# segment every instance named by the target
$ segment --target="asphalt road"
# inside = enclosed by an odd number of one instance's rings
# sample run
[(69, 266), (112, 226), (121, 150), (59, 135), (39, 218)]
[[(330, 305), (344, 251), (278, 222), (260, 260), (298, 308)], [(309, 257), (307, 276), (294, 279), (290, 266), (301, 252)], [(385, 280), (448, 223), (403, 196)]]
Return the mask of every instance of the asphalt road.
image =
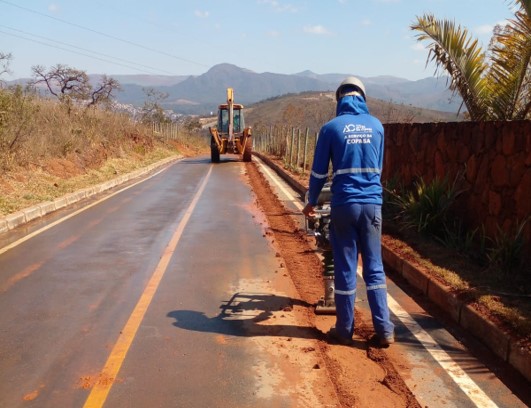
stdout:
[[(244, 407), (341, 406), (325, 370), (314, 370), (318, 356), (300, 350), (315, 350), (316, 332), (304, 319), (297, 320), (297, 304), (295, 287), (282, 269), (282, 261), (265, 235), (263, 215), (254, 207), (254, 197), (244, 176), (245, 164), (227, 157), (214, 166), (208, 158), (181, 160), (141, 180), (54, 214), (0, 236), (0, 407)], [(393, 283), (389, 282), (393, 316), (397, 327), (397, 342), (388, 353), (423, 407), (525, 406), (491, 372), (438, 322)], [(277, 195), (298, 215), (301, 205), (285, 185), (270, 174)], [(359, 278), (359, 308), (368, 313), (362, 282)], [(324, 316), (316, 324), (324, 324)]]
[[(257, 323), (290, 305), (290, 283), (280, 282), (278, 257), (264, 235), (249, 186), (242, 179), (243, 164), (228, 159), (214, 166), (206, 158), (179, 161), (140, 183), (129, 186), (118, 194), (94, 198), (88, 207), (73, 208), (53, 215), (2, 237), (0, 248), (0, 407), (155, 407), (290, 406), (294, 391), (303, 396), (314, 407), (310, 378), (307, 387), (284, 391), (277, 386), (293, 375), (293, 368), (285, 363), (285, 357), (268, 353), (270, 331)], [(297, 324), (287, 321), (284, 328)]]

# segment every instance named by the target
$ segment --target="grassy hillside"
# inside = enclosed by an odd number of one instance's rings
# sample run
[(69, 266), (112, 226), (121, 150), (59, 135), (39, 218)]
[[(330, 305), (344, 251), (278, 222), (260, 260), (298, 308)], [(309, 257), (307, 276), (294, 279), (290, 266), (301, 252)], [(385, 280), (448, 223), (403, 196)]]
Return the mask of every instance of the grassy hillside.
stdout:
[[(306, 92), (298, 94), (290, 94), (265, 100), (248, 106), (246, 112), (246, 124), (256, 129), (273, 125), (301, 128), (309, 128), (311, 133), (318, 131), (322, 125), (335, 116), (336, 101), (334, 92)], [(412, 123), (435, 122), (446, 122), (462, 120), (462, 118), (457, 118), (455, 114), (403, 105), (372, 98), (368, 98), (369, 111), (384, 123)]]
[(0, 89), (0, 216), (4, 216), (41, 202), (48, 201), (77, 190), (100, 183), (173, 155), (193, 155), (201, 151), (207, 152), (208, 146), (204, 137), (181, 130), (178, 138), (153, 131), (151, 126), (135, 121), (129, 116), (102, 109), (89, 109), (62, 104), (56, 101), (43, 99), (21, 89)]

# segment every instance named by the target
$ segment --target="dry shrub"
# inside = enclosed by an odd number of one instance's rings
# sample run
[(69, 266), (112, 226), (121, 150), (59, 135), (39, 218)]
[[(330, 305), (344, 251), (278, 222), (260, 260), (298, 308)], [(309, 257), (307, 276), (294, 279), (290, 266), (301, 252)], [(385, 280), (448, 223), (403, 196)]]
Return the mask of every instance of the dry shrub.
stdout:
[(63, 105), (56, 101), (43, 99), (27, 91), (17, 88), (0, 91), (0, 167), (6, 171), (16, 166), (41, 165), (51, 158), (70, 158), (73, 154), (79, 156), (84, 167), (92, 167), (100, 165), (107, 157), (122, 156), (130, 152), (144, 154), (154, 148), (150, 129), (142, 124), (133, 122), (131, 118), (123, 114), (97, 109), (75, 109), (70, 112)]
[(207, 152), (209, 139), (181, 131), (179, 140), (172, 139), (172, 135), (162, 133), (155, 136), (151, 127), (135, 122), (129, 115), (93, 108), (68, 109), (57, 101), (44, 99), (27, 90), (19, 88), (0, 89), (0, 217), (22, 209), (101, 182), (151, 164), (170, 156), (181, 155), (194, 155)]

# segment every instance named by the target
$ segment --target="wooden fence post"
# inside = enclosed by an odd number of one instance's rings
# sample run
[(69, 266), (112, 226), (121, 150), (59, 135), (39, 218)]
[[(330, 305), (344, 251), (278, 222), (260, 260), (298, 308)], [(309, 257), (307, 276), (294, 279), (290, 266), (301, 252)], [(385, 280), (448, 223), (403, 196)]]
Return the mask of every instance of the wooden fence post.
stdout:
[(289, 166), (291, 169), (293, 157), (293, 150), (295, 135), (295, 129), (296, 128), (292, 127), (292, 131), (291, 138), (289, 156)]
[(309, 129), (307, 126), (306, 130), (304, 142), (303, 164), (303, 169), (302, 171), (303, 175), (305, 174), (307, 165), (307, 155), (308, 143)]
[(301, 130), (302, 129), (298, 128), (297, 143), (297, 150), (295, 166), (296, 169), (299, 168), (300, 164), (300, 150), (301, 134)]

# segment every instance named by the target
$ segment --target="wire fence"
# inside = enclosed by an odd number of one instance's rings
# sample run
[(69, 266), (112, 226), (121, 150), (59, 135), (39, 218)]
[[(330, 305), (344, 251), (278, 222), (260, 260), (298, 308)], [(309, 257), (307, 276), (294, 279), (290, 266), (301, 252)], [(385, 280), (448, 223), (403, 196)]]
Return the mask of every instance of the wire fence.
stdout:
[(309, 128), (304, 129), (292, 127), (283, 127), (272, 126), (268, 127), (262, 127), (253, 129), (253, 149), (258, 152), (271, 156), (283, 161), (285, 167), (296, 173), (306, 174), (311, 167), (313, 160), (314, 152), (318, 136), (318, 133), (310, 133)]
[(168, 143), (173, 143), (198, 151), (206, 151), (210, 146), (210, 136), (206, 131), (199, 129), (189, 129), (185, 124), (172, 122), (174, 123), (152, 123), (151, 128), (153, 137)]
[(152, 132), (153, 136), (167, 140), (173, 140), (183, 142), (185, 138), (187, 138), (188, 133), (183, 131), (183, 126), (177, 123), (160, 123), (152, 122)]
[[(267, 127), (263, 126), (253, 128), (252, 134), (253, 146), (253, 150), (277, 159), (282, 161), (285, 167), (294, 173), (307, 174), (312, 164), (318, 133), (310, 133), (309, 128), (304, 129), (293, 127), (272, 126)], [(179, 123), (152, 123), (152, 132), (155, 137), (167, 140), (174, 140), (183, 143), (189, 138), (189, 133)]]

